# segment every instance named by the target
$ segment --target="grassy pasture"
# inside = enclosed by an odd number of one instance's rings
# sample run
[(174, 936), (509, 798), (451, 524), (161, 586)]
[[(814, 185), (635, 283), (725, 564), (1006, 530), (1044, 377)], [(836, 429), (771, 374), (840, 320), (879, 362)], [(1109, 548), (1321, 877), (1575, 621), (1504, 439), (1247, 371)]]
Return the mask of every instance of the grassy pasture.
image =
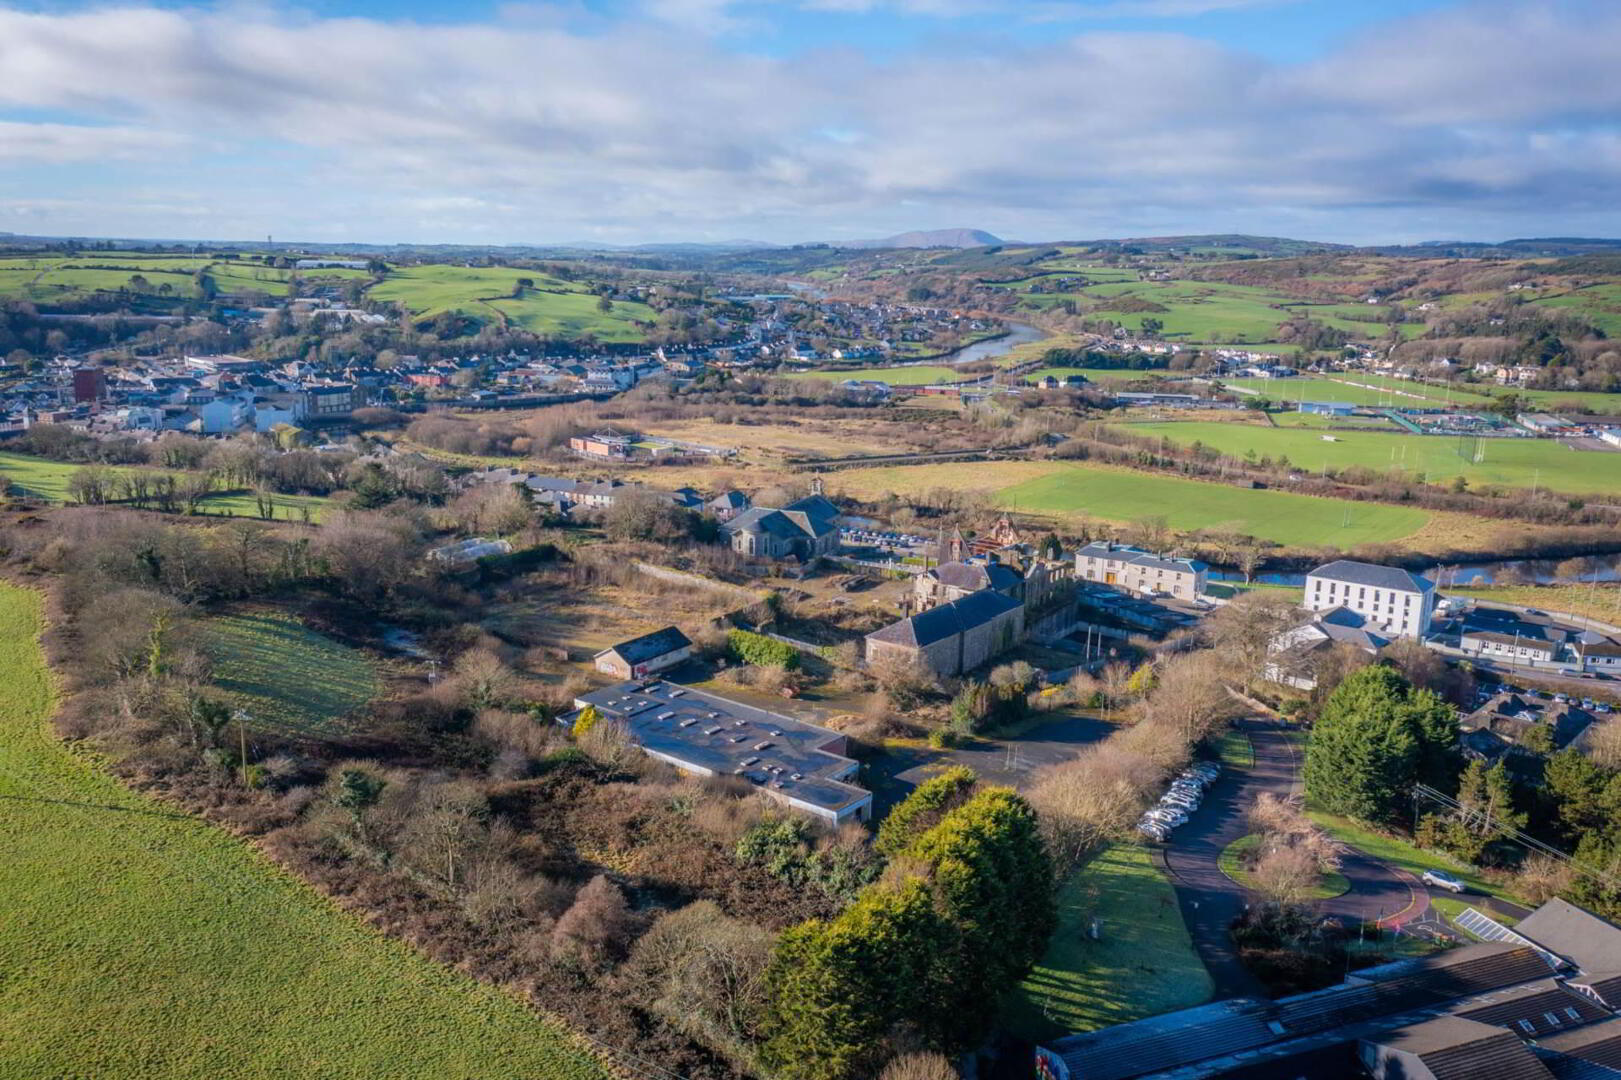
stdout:
[[(463, 267), (437, 264), (397, 269), (368, 292), (371, 299), (399, 303), (420, 319), (431, 318), (449, 310), (483, 321), (507, 321), (537, 332), (579, 335), (590, 333), (605, 342), (638, 342), (645, 337), (635, 323), (653, 321), (654, 311), (640, 302), (615, 301), (611, 312), (597, 311), (598, 298), (581, 283), (565, 281), (536, 271), (497, 267)], [(535, 284), (520, 297), (511, 296), (519, 278), (531, 279)]]
[(363, 1080), (378, 1077), (497, 1080), (519, 1077), (596, 1080), (607, 1075), (562, 1032), (511, 998), (440, 967), (398, 942), (387, 940), (223, 831), (127, 789), (55, 739), (48, 729), (55, 693), (36, 640), (43, 627), (41, 598), (32, 592), (0, 584), (0, 774), (0, 912), (0, 1048), (0, 1074), (18, 1077), (124, 1077)]
[(207, 618), (200, 626), (202, 645), (214, 660), (217, 684), (254, 718), (257, 726), (291, 731), (301, 735), (319, 736), (340, 728), (346, 716), (376, 696), (381, 689), (376, 668), (367, 655), (307, 628), (290, 616), (271, 613), (254, 613)]
[(1029, 381), (1037, 381), (1050, 375), (1062, 380), (1069, 375), (1077, 374), (1083, 376), (1090, 382), (1125, 382), (1167, 378), (1172, 374), (1164, 370), (1128, 370), (1074, 367), (1046, 367), (1024, 374), (1022, 378)]
[[(1062, 886), (1059, 895), (1059, 924), (1044, 955), (1027, 978), (1004, 1002), (1003, 1021), (1014, 1034), (1032, 1041), (1042, 1041), (1074, 1031), (1086, 1031), (1204, 1003), (1214, 987), (1192, 944), (1170, 885), (1141, 845), (1118, 843), (1104, 849)], [(1100, 940), (1091, 940), (1087, 931), (1095, 914), (1102, 930)]]
[(889, 492), (915, 495), (937, 488), (985, 492), (996, 505), (1016, 511), (1070, 519), (1093, 518), (1124, 523), (1161, 515), (1174, 530), (1229, 529), (1286, 545), (1351, 547), (1363, 543), (1400, 540), (1422, 529), (1431, 515), (1415, 508), (1321, 498), (1271, 490), (1255, 490), (1105, 466), (1068, 462), (998, 462), (905, 466), (840, 471), (828, 483), (838, 491), (869, 498)]
[(1481, 440), (1486, 459), (1478, 465), (1459, 455), (1457, 438), (1376, 432), (1335, 432), (1330, 443), (1318, 431), (1225, 423), (1182, 422), (1132, 424), (1129, 429), (1138, 434), (1162, 437), (1184, 445), (1196, 441), (1230, 455), (1242, 457), (1247, 451), (1276, 460), (1284, 456), (1302, 470), (1317, 471), (1326, 466), (1338, 468), (1360, 466), (1382, 471), (1399, 469), (1408, 475), (1424, 474), (1431, 482), (1446, 482), (1461, 474), (1473, 485), (1533, 486), (1574, 494), (1613, 494), (1621, 491), (1621, 453), (1573, 450), (1554, 440), (1503, 438)]
[[(70, 502), (69, 484), (73, 475), (86, 466), (79, 464), (54, 461), (23, 454), (0, 452), (0, 475), (20, 494), (57, 503)], [(237, 492), (207, 496), (199, 503), (198, 513), (207, 516), (259, 517), (256, 497), (250, 493)], [(309, 508), (311, 522), (319, 522), (332, 505), (332, 499), (316, 496), (277, 494), (270, 496), (276, 505), (275, 520), (304, 521), (303, 508)], [(101, 466), (115, 473), (143, 471), (132, 466)]]

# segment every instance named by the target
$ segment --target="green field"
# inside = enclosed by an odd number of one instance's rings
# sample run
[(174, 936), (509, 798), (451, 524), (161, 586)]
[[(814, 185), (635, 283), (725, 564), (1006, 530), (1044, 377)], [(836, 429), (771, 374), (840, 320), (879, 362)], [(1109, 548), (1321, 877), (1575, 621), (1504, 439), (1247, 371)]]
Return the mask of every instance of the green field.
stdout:
[(272, 295), (286, 295), (289, 278), (296, 272), (305, 283), (370, 277), (366, 271), (346, 268), (295, 271), (279, 269), (254, 261), (214, 258), (207, 256), (142, 254), (99, 252), (68, 256), (0, 257), (0, 294), (43, 303), (82, 299), (96, 292), (115, 292), (138, 287), (130, 280), (137, 276), (147, 279), (143, 292), (166, 299), (195, 298), (198, 294), (194, 273), (205, 268), (221, 294), (258, 290)]
[(376, 668), (365, 654), (319, 634), (287, 615), (258, 613), (207, 618), (199, 626), (201, 645), (214, 662), (215, 681), (260, 728), (316, 737), (341, 730), (346, 717), (379, 694), (381, 687)]
[(1083, 513), (1115, 521), (1129, 521), (1162, 515), (1172, 529), (1185, 532), (1200, 529), (1229, 530), (1291, 546), (1331, 546), (1347, 549), (1359, 544), (1398, 540), (1419, 530), (1430, 516), (1415, 508), (1320, 498), (1270, 490), (1257, 490), (1145, 473), (1072, 465), (1051, 474), (1005, 488), (996, 495), (998, 505), (1027, 512), (1067, 514)]
[[(1435, 408), (1446, 404), (1446, 390), (1409, 382), (1388, 388), (1377, 388), (1373, 381), (1356, 376), (1346, 376), (1352, 381), (1369, 385), (1361, 386), (1336, 378), (1298, 376), (1279, 379), (1227, 379), (1222, 381), (1227, 387), (1252, 391), (1276, 402), (1345, 402), (1360, 406), (1380, 406), (1394, 408)], [(1473, 405), (1477, 403), (1477, 398), (1454, 393), (1451, 400), (1455, 403), (1463, 399)]]
[(917, 386), (956, 381), (966, 377), (961, 373), (949, 367), (929, 365), (880, 367), (848, 370), (822, 370), (795, 372), (787, 377), (794, 378), (808, 378), (829, 381), (842, 381), (852, 379), (881, 381), (893, 386)]
[[(1330, 443), (1318, 431), (1218, 422), (1132, 423), (1128, 429), (1138, 434), (1166, 438), (1181, 444), (1201, 443), (1231, 456), (1242, 457), (1249, 451), (1276, 461), (1283, 457), (1305, 472), (1360, 466), (1383, 472), (1397, 471), (1407, 476), (1422, 475), (1431, 482), (1446, 482), (1461, 474), (1474, 486), (1532, 487), (1574, 494), (1613, 494), (1621, 490), (1621, 453), (1573, 450), (1554, 440), (1522, 438), (1486, 438), (1479, 440), (1485, 459), (1478, 464), (1460, 455), (1458, 438), (1374, 432), (1334, 432)], [(1465, 453), (1473, 453), (1473, 440), (1465, 444)]]
[[(1016, 1036), (1037, 1042), (1077, 1031), (1087, 1031), (1203, 1003), (1210, 998), (1214, 985), (1193, 947), (1170, 884), (1152, 863), (1144, 846), (1119, 842), (1104, 849), (1064, 885), (1059, 894), (1060, 922), (1044, 957), (1004, 1003), (1004, 1023)], [(1086, 933), (1095, 914), (1101, 922), (1100, 940), (1091, 940)]]
[[(591, 335), (606, 343), (630, 343), (644, 340), (645, 334), (637, 324), (654, 322), (657, 313), (641, 302), (615, 300), (611, 311), (598, 311), (598, 298), (583, 284), (549, 276), (538, 271), (500, 267), (461, 267), (437, 264), (399, 268), (368, 292), (370, 299), (399, 303), (421, 320), (452, 310), (481, 321), (517, 325), (540, 334)], [(511, 294), (519, 278), (531, 279), (535, 284), (516, 299)]]
[(1024, 374), (1021, 378), (1027, 381), (1037, 381), (1050, 375), (1063, 380), (1067, 375), (1078, 374), (1084, 377), (1090, 382), (1121, 382), (1168, 378), (1172, 374), (1164, 370), (1131, 370), (1071, 367), (1046, 367)]
[(1458, 878), (1474, 893), (1513, 899), (1501, 889), (1492, 884), (1474, 868), (1442, 854), (1421, 849), (1405, 839), (1372, 830), (1367, 826), (1349, 819), (1309, 809), (1308, 816), (1336, 840), (1384, 862), (1401, 868), (1416, 877), (1431, 869), (1446, 871)]
[[(18, 494), (57, 503), (70, 502), (69, 483), (73, 475), (85, 466), (20, 454), (0, 452), (0, 474)], [(258, 499), (252, 493), (234, 492), (203, 497), (198, 506), (198, 514), (259, 519)], [(277, 493), (270, 496), (275, 504), (274, 520), (304, 521), (304, 509), (309, 509), (310, 521), (318, 523), (333, 504), (327, 497), (282, 494)], [(102, 466), (114, 472), (142, 471), (132, 466)]]
[(56, 740), (47, 727), (55, 696), (36, 638), (43, 628), (42, 599), (32, 592), (0, 584), (0, 784), (0, 912), (0, 1074), (10, 1077), (287, 1080), (372, 1080), (376, 1077), (595, 1080), (607, 1074), (561, 1031), (506, 995), (440, 967), (398, 942), (385, 939), (224, 832), (124, 787)]

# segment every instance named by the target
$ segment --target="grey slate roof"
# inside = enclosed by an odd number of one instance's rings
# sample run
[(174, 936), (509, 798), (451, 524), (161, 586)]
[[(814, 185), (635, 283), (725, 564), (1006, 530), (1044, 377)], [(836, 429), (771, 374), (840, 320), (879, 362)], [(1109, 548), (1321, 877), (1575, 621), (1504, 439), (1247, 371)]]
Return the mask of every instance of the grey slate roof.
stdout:
[(1621, 1016), (1538, 1039), (1538, 1046), (1615, 1069), (1621, 1069)]
[(1436, 1080), (1552, 1080), (1552, 1075), (1520, 1038), (1502, 1028), (1453, 1016), (1445, 1016), (1382, 1033), (1363, 1041), (1416, 1055)]
[(614, 653), (627, 663), (633, 665), (660, 657), (693, 644), (678, 627), (670, 626), (613, 646), (599, 654)]
[(1008, 566), (998, 563), (947, 562), (927, 572), (944, 585), (965, 590), (993, 589), (1001, 592), (1015, 586), (1022, 580), (1022, 575)]
[(982, 590), (918, 613), (867, 635), (871, 640), (917, 647), (925, 647), (987, 623), (1000, 616), (1022, 607), (1021, 602), (1004, 594), (990, 590)]
[(1435, 587), (1433, 582), (1403, 569), (1347, 560), (1336, 560), (1312, 570), (1308, 576), (1324, 578), (1352, 584), (1420, 593), (1432, 592)]
[(1514, 927), (1518, 933), (1576, 965), (1585, 973), (1621, 971), (1621, 928), (1563, 899), (1556, 898), (1547, 902)]

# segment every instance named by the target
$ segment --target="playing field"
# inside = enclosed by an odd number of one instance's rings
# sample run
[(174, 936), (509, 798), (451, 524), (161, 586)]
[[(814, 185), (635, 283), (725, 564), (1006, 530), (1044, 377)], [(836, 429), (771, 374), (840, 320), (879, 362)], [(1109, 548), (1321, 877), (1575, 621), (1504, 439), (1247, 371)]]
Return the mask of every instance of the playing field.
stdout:
[(55, 739), (48, 730), (54, 692), (36, 639), (43, 626), (41, 599), (30, 590), (0, 587), (0, 840), (0, 972), (0, 1073), (8, 1077), (122, 1077), (371, 1080), (376, 1077), (594, 1080), (607, 1075), (560, 1031), (509, 997), (444, 969), (397, 942), (385, 939), (223, 831), (127, 789)]
[(255, 613), (208, 618), (200, 624), (201, 645), (214, 662), (215, 681), (252, 719), (253, 727), (318, 737), (339, 730), (347, 716), (379, 694), (380, 685), (375, 666), (365, 654), (307, 628), (291, 616), (278, 613)]
[(1232, 531), (1292, 546), (1332, 546), (1346, 549), (1359, 544), (1399, 540), (1420, 530), (1431, 516), (1416, 508), (1321, 498), (1271, 490), (1256, 490), (1117, 468), (1066, 462), (987, 462), (849, 470), (833, 474), (828, 483), (835, 490), (873, 499), (887, 492), (915, 496), (937, 488), (985, 492), (995, 505), (1022, 512), (1070, 519), (1093, 518), (1123, 523), (1162, 516), (1171, 528), (1181, 531), (1204, 529)]
[[(481, 321), (518, 325), (537, 333), (577, 336), (589, 334), (606, 343), (632, 343), (645, 339), (639, 324), (653, 322), (657, 313), (641, 302), (615, 300), (610, 311), (600, 311), (598, 298), (582, 283), (564, 280), (531, 270), (500, 267), (463, 267), (436, 264), (399, 268), (368, 292), (370, 299), (399, 303), (420, 319), (428, 319), (450, 310)], [(512, 296), (520, 278), (534, 282), (517, 297)]]
[[(1346, 402), (1354, 405), (1394, 408), (1436, 408), (1448, 403), (1447, 390), (1408, 382), (1393, 386), (1356, 375), (1349, 375), (1344, 378), (1296, 377), (1277, 379), (1225, 379), (1222, 384), (1236, 390), (1246, 390), (1277, 403), (1320, 402)], [(1487, 404), (1474, 396), (1454, 393), (1450, 399), (1453, 404), (1465, 400), (1472, 406)]]
[(1477, 443), (1484, 460), (1473, 462), (1477, 439), (1463, 442), (1454, 437), (1334, 431), (1332, 443), (1317, 431), (1229, 423), (1191, 422), (1130, 424), (1135, 434), (1161, 436), (1186, 445), (1196, 441), (1237, 458), (1251, 451), (1276, 461), (1283, 457), (1302, 471), (1358, 466), (1446, 483), (1460, 474), (1473, 486), (1533, 487), (1575, 494), (1613, 494), (1621, 491), (1621, 452), (1571, 450), (1557, 440), (1483, 437)]

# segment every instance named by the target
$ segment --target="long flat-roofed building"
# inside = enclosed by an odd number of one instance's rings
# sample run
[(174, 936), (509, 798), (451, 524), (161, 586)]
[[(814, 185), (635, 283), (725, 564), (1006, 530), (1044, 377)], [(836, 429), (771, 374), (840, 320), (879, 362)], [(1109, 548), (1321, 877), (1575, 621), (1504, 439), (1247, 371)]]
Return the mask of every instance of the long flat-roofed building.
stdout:
[(630, 681), (577, 697), (574, 712), (562, 718), (571, 727), (581, 711), (592, 706), (601, 719), (622, 722), (629, 736), (645, 753), (690, 774), (704, 776), (739, 776), (781, 802), (835, 824), (871, 817), (872, 793), (850, 781), (860, 766), (846, 754), (846, 736), (816, 725), (699, 690), (662, 681)]

